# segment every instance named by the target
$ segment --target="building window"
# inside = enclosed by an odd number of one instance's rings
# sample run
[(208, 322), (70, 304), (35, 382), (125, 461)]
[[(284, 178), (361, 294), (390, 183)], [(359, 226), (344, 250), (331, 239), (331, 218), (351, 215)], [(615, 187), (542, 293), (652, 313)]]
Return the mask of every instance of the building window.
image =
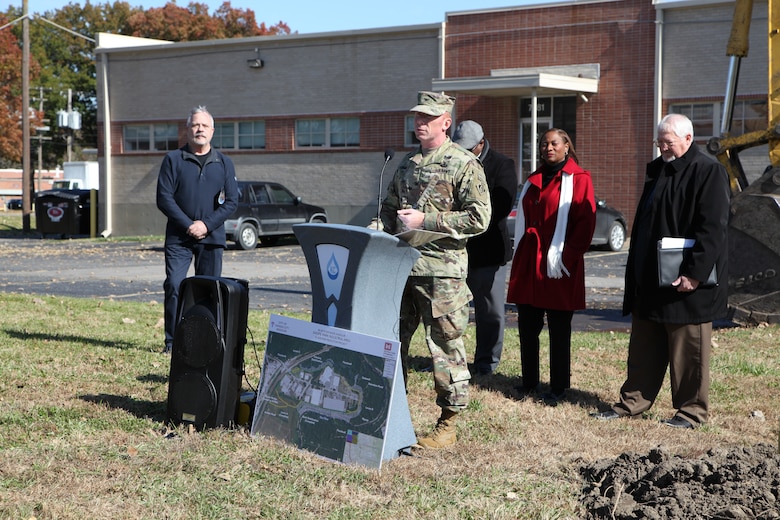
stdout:
[(356, 147), (360, 145), (360, 118), (336, 118), (324, 119), (304, 119), (296, 120), (296, 146), (301, 148), (310, 147)]
[(215, 130), (212, 144), (215, 148), (224, 149), (240, 149), (244, 150), (265, 149), (266, 145), (265, 126), (265, 121), (259, 120), (257, 121), (227, 122), (215, 123)]
[[(670, 105), (669, 113), (678, 113), (687, 116), (693, 122), (695, 139), (703, 141), (720, 134), (723, 105), (717, 101), (716, 103), (680, 103)], [(768, 125), (767, 100), (735, 100), (730, 132), (731, 137), (739, 136), (749, 132), (766, 130)]]
[(154, 139), (154, 149), (162, 151), (174, 150), (179, 148), (178, 137), (178, 124), (158, 124), (153, 125)]
[(732, 122), (731, 127), (731, 135), (736, 136), (755, 131), (763, 131), (767, 129), (768, 125), (768, 106), (766, 100), (742, 100), (735, 102)]
[(215, 148), (222, 149), (235, 149), (235, 123), (232, 122), (228, 123), (215, 123), (215, 131), (211, 143)]
[(413, 147), (418, 145), (419, 141), (416, 136), (415, 132), (414, 115), (407, 115), (405, 118), (405, 126), (404, 145), (407, 147)]
[(179, 128), (177, 124), (159, 124), (137, 125), (124, 125), (123, 132), (124, 151), (165, 151), (174, 150), (179, 147), (179, 138), (178, 134)]
[(123, 127), (124, 141), (124, 151), (146, 151), (151, 150), (151, 125), (127, 125)]
[(238, 144), (239, 149), (265, 149), (266, 145), (265, 140), (265, 121), (247, 121), (237, 123), (238, 135)]
[(330, 145), (333, 147), (347, 147), (360, 145), (360, 122), (359, 118), (339, 118), (330, 120)]
[(296, 145), (299, 147), (323, 147), (326, 143), (326, 119), (306, 119), (306, 120), (296, 120)]
[(694, 132), (694, 138), (697, 140), (706, 140), (719, 133), (719, 119), (716, 115), (718, 112), (717, 108), (720, 104), (708, 103), (688, 103), (686, 104), (676, 104), (670, 105), (669, 111), (687, 116), (693, 124)]

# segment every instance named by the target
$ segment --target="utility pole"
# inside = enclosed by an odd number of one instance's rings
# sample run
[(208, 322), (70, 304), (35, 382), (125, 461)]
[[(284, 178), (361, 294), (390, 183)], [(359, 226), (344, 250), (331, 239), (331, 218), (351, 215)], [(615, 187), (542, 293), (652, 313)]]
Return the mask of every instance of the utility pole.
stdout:
[[(67, 140), (67, 160), (70, 162), (72, 159), (72, 154), (73, 132), (72, 128), (70, 124), (68, 124), (68, 128), (69, 128), (66, 140)], [(72, 92), (71, 88), (68, 88), (67, 93), (67, 103), (68, 123), (70, 123), (70, 115), (72, 112)]]
[(23, 0), (22, 8), (23, 22), (22, 86), (22, 132), (23, 136), (22, 159), (23, 174), (22, 179), (22, 210), (23, 230), (27, 232), (31, 231), (31, 220), (33, 187), (31, 171), (30, 109), (29, 79), (30, 57), (30, 43), (28, 9), (28, 0)]
[[(46, 118), (42, 119), (43, 126), (36, 128), (38, 143), (38, 162), (37, 187), (36, 192), (40, 192), (42, 187), (41, 184), (43, 172), (43, 141), (48, 141), (52, 138), (44, 135), (44, 133), (49, 131), (50, 127), (46, 124), (50, 121)], [(45, 99), (44, 94), (44, 89), (41, 85), (39, 88), (39, 96), (38, 101), (39, 105), (38, 110), (42, 115), (44, 112), (44, 103)]]
[[(38, 134), (38, 145), (37, 149), (38, 155), (38, 160), (37, 191), (41, 191), (42, 164), (42, 149), (43, 137), (42, 133), (43, 129), (38, 129), (37, 136)], [(39, 86), (39, 109), (42, 114), (43, 112), (43, 106), (44, 102), (43, 95), (43, 88)]]

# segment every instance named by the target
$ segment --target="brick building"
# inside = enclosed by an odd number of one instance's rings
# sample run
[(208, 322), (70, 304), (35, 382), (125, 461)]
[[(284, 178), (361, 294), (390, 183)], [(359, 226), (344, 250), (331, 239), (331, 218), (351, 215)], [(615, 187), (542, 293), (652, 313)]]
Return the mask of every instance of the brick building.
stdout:
[[(184, 120), (191, 106), (205, 104), (218, 120), (214, 143), (233, 158), (241, 180), (262, 179), (282, 182), (307, 201), (326, 207), (332, 222), (365, 225), (376, 210), (379, 175), (386, 147), (397, 151), (388, 172), (415, 146), (409, 112), (418, 90), (441, 90), (457, 96), (455, 120), (472, 119), (481, 122), (493, 147), (517, 160), (519, 182), (534, 167), (536, 135), (550, 126), (562, 127), (572, 135), (581, 164), (592, 172), (596, 194), (632, 218), (646, 164), (657, 153), (652, 144), (656, 122), (668, 111), (683, 112), (693, 118), (699, 143), (717, 134), (728, 65), (725, 51), (735, 2), (714, 0), (588, 0), (447, 13), (442, 24), (228, 40), (178, 43), (143, 40), (100, 34), (96, 51), (98, 70), (99, 159), (101, 164), (101, 223), (106, 223), (106, 235), (161, 233), (165, 223), (153, 200), (157, 174), (164, 153), (184, 142)], [(766, 1), (755, 1), (750, 57), (743, 62), (733, 133), (766, 126), (767, 73)], [(760, 170), (767, 161), (766, 149), (755, 149), (742, 158)]]

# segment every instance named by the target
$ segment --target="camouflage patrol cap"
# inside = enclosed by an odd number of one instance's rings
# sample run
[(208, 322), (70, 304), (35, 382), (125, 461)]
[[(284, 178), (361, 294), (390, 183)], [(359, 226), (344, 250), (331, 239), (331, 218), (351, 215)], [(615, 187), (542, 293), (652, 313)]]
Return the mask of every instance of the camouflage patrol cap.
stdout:
[(455, 98), (439, 93), (428, 91), (419, 91), (418, 96), (417, 105), (410, 109), (411, 112), (418, 112), (434, 116), (439, 116), (445, 113), (452, 113), (455, 101)]

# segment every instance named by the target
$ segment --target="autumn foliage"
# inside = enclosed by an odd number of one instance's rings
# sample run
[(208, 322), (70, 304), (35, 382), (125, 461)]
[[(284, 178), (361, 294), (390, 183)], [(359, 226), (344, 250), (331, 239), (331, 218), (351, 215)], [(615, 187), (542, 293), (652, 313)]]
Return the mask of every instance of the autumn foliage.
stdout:
[[(21, 113), (21, 70), (19, 66), (21, 62), (21, 51), (16, 45), (16, 40), (10, 31), (0, 31), (0, 49), (4, 49), (0, 56), (0, 121), (9, 122), (0, 126), (0, 156), (17, 160), (21, 159), (21, 125), (18, 121)], [(0, 24), (5, 25), (8, 20), (0, 16)]]
[[(22, 153), (22, 129), (21, 116), (23, 112), (22, 101), (22, 51), (13, 32), (0, 29), (0, 163), (8, 162), (13, 163), (21, 161)], [(31, 111), (31, 132), (34, 132), (34, 124), (40, 124), (40, 115), (36, 111)], [(31, 59), (30, 68), (30, 74), (31, 78), (36, 76), (39, 69), (35, 61)], [(9, 22), (4, 16), (0, 14), (0, 26), (4, 26)]]
[(180, 7), (173, 2), (169, 2), (163, 8), (155, 8), (137, 12), (127, 20), (127, 35), (173, 41), (191, 41), (285, 34), (291, 33), (289, 27), (282, 22), (267, 29), (264, 23), (258, 26), (253, 10), (232, 8), (229, 2), (224, 2), (213, 16), (208, 14), (208, 5), (192, 1), (187, 7)]

